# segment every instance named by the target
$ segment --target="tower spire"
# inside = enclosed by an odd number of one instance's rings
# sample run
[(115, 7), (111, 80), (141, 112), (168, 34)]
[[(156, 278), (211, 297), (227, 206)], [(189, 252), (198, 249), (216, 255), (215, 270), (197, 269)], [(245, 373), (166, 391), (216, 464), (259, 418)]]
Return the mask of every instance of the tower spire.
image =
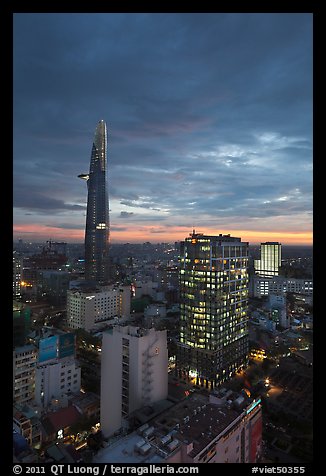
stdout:
[(84, 173), (77, 176), (80, 178), (86, 180), (88, 191), (86, 219), (85, 242), (85, 279), (95, 281), (101, 285), (107, 284), (109, 280), (109, 203), (107, 179), (107, 127), (104, 120), (99, 120), (95, 131), (91, 154), (89, 173)]

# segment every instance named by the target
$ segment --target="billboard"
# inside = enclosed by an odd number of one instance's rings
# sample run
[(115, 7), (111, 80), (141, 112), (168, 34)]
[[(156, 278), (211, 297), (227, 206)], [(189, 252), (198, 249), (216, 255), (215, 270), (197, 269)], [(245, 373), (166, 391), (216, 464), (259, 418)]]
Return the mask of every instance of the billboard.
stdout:
[(60, 335), (59, 338), (59, 358), (67, 357), (69, 356), (73, 356), (75, 352), (75, 334), (71, 333), (65, 333), (67, 334)]
[(57, 346), (58, 336), (53, 336), (39, 340), (39, 357), (38, 361), (41, 362), (47, 362), (45, 361), (51, 360), (57, 357)]
[(262, 435), (262, 418), (260, 414), (258, 418), (251, 427), (251, 435), (250, 456), (250, 463), (255, 463), (257, 462), (257, 458), (259, 457), (261, 453)]

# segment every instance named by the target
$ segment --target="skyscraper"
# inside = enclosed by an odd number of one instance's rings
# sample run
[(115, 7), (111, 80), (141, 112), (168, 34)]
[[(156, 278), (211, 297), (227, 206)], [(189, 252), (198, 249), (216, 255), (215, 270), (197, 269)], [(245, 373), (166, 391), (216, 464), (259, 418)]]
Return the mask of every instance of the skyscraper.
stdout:
[(279, 268), (281, 265), (281, 244), (277, 242), (266, 242), (260, 244), (260, 260), (255, 260), (254, 263), (255, 271), (259, 276), (266, 277), (273, 277), (279, 275)]
[(193, 379), (195, 383), (211, 388), (228, 379), (234, 371), (247, 363), (248, 343), (248, 318), (247, 314), (248, 294), (248, 243), (229, 235), (208, 236), (194, 232), (181, 243), (180, 256), (180, 341), (177, 347), (177, 357), (176, 368), (179, 376)]
[(85, 241), (85, 279), (95, 281), (101, 285), (107, 284), (109, 279), (109, 206), (107, 180), (107, 129), (105, 121), (101, 120), (96, 127), (94, 140), (92, 148), (90, 164), (90, 169), (88, 174), (80, 174), (79, 177), (87, 181), (88, 192), (87, 209)]

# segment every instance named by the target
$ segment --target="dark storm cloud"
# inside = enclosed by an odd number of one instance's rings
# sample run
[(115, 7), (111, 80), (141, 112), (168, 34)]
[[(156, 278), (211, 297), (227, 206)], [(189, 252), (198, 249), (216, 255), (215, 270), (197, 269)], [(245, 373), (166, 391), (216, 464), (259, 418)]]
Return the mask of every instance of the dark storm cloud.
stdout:
[(51, 228), (57, 228), (68, 229), (68, 230), (72, 229), (81, 230), (85, 229), (85, 225), (80, 224), (66, 223), (50, 223), (49, 225), (45, 225)]
[(14, 14), (14, 207), (45, 215), (47, 211), (59, 214), (70, 211), (74, 220), (84, 226), (84, 206), (87, 196), (85, 183), (77, 179), (78, 174), (88, 171), (92, 141), (96, 123), (103, 118), (108, 122), (109, 140), (109, 183), (111, 222), (123, 217), (134, 223), (164, 220), (169, 225), (187, 223), (203, 215), (207, 223), (223, 220), (226, 226), (234, 222), (246, 224), (248, 218), (296, 216), (299, 222), (301, 213), (309, 231), (311, 226), (307, 214), (312, 206), (312, 137), (312, 14)]
[(79, 211), (83, 210), (87, 207), (81, 205), (65, 203), (63, 200), (51, 198), (51, 197), (34, 191), (18, 190), (14, 195), (14, 206), (18, 208), (22, 208), (28, 210), (32, 210), (39, 213), (43, 213), (47, 214), (49, 212), (53, 213), (66, 210)]

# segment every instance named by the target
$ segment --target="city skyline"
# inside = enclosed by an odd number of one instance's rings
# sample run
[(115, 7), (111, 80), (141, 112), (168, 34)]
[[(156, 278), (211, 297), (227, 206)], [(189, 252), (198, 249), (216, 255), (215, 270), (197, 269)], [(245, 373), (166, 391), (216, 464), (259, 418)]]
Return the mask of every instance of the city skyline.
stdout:
[(229, 233), (253, 244), (268, 241), (278, 241), (284, 244), (312, 244), (312, 14), (287, 13), (271, 14), (51, 14), (14, 14), (14, 239), (41, 241), (51, 239), (70, 242), (84, 242), (86, 206), (85, 189), (76, 177), (89, 164), (89, 148), (95, 123), (102, 119), (108, 123), (111, 242), (165, 242), (183, 240), (193, 230), (206, 234)]

